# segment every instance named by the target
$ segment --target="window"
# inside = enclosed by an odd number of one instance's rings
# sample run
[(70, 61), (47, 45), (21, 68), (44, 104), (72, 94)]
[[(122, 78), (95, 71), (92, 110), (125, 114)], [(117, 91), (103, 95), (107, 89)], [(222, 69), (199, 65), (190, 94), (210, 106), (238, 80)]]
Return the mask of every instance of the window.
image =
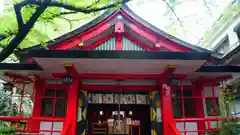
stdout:
[(58, 117), (65, 117), (66, 113), (67, 94), (67, 91), (64, 89), (65, 90), (55, 89), (45, 89), (44, 95), (42, 101), (42, 109), (41, 116)]
[(218, 116), (220, 113), (219, 102), (218, 98), (207, 98), (205, 99), (206, 101), (206, 105), (207, 115), (210, 116)]
[(192, 91), (188, 90), (182, 90), (184, 91), (178, 90), (174, 91), (173, 89), (173, 99), (172, 97), (173, 109), (174, 117), (177, 118), (192, 117), (196, 117), (195, 104), (195, 103), (193, 98), (191, 98), (193, 95)]
[(63, 127), (63, 122), (59, 121), (41, 121), (40, 124), (40, 134), (49, 135), (60, 135), (61, 132)]

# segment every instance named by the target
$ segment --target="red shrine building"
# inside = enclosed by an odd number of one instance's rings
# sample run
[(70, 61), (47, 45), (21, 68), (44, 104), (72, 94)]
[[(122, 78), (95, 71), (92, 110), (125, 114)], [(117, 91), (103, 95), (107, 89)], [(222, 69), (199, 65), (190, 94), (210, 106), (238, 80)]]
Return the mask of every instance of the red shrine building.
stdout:
[[(139, 17), (124, 5), (123, 7), (115, 11), (107, 11), (100, 16), (83, 26), (71, 32), (61, 36), (51, 41), (47, 42), (47, 48), (42, 48), (40, 45), (17, 52), (22, 62), (18, 63), (1, 63), (0, 68), (2, 79), (21, 89), (21, 101), (25, 98), (32, 98), (34, 107), (30, 116), (26, 116), (22, 115), (22, 102), (20, 105), (19, 114), (15, 116), (0, 116), (0, 120), (7, 121), (13, 123), (19, 122), (18, 126), (22, 128), (22, 132), (31, 133), (40, 133), (46, 135), (102, 135), (111, 134), (110, 126), (107, 121), (120, 113), (122, 118), (129, 118), (127, 122), (128, 127), (124, 127), (124, 133), (117, 134), (140, 135), (201, 135), (206, 132), (218, 132), (220, 128), (218, 122), (226, 118), (220, 118), (219, 106), (220, 88), (226, 84), (228, 80), (232, 79), (232, 74), (238, 74), (240, 71), (240, 67), (225, 65), (220, 66), (216, 64), (220, 61), (211, 51), (187, 43), (160, 30)], [(26, 91), (32, 96), (25, 96)]]

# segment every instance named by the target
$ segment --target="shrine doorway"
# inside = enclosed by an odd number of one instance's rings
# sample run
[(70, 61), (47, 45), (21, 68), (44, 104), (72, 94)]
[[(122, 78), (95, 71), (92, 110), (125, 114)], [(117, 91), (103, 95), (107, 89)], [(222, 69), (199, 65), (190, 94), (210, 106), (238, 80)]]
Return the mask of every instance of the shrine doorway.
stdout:
[[(118, 109), (118, 104), (89, 104), (88, 107), (87, 119), (88, 121), (88, 135), (98, 135), (105, 134), (105, 131), (106, 133), (108, 128), (107, 121), (107, 120), (115, 115), (117, 115)], [(120, 113), (123, 117), (127, 117), (132, 119), (133, 121), (140, 122), (139, 128), (135, 125), (133, 129), (132, 127), (132, 135), (139, 135), (138, 133), (140, 130), (140, 135), (150, 135), (151, 133), (151, 129), (150, 110), (150, 105), (148, 104), (121, 104)], [(129, 135), (131, 135), (130, 132)], [(103, 124), (98, 124), (101, 123)]]

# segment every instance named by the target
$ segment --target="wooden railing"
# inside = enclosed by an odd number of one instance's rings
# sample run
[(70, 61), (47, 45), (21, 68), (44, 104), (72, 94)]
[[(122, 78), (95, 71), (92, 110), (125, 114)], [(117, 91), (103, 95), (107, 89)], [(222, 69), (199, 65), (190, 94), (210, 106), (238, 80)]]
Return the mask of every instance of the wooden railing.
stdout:
[(176, 124), (172, 124), (176, 122), (169, 122), (168, 124), (169, 132), (171, 132), (166, 135), (181, 135), (180, 131), (176, 128)]
[(31, 123), (35, 120), (42, 121), (51, 121), (49, 122), (57, 121), (64, 122), (64, 119), (62, 118), (56, 118), (40, 117), (27, 117), (11, 116), (0, 116), (0, 121), (3, 121), (10, 124), (12, 126), (16, 126), (16, 134), (19, 135), (42, 135), (38, 133), (41, 132), (59, 132), (61, 131), (49, 130), (45, 130), (33, 129), (32, 127), (33, 123)]
[(63, 129), (61, 133), (61, 135), (69, 135), (69, 132), (71, 128), (71, 122), (66, 122), (68, 123), (64, 123), (64, 125)]
[(43, 135), (45, 134), (33, 133), (16, 133), (16, 135)]
[[(207, 132), (212, 133), (218, 133), (220, 131), (221, 127), (221, 126), (220, 122), (223, 121), (232, 121), (230, 120), (236, 121), (240, 121), (240, 117), (224, 117), (226, 118), (220, 117), (213, 117), (209, 118), (205, 117), (207, 118), (183, 118), (175, 119), (176, 122), (186, 123), (187, 122), (193, 122), (197, 123), (199, 122), (203, 122), (205, 126), (201, 128), (193, 129), (188, 129), (184, 128), (183, 130), (180, 130), (180, 133), (195, 133), (202, 134)], [(210, 123), (217, 123), (215, 124), (214, 125), (214, 126)]]

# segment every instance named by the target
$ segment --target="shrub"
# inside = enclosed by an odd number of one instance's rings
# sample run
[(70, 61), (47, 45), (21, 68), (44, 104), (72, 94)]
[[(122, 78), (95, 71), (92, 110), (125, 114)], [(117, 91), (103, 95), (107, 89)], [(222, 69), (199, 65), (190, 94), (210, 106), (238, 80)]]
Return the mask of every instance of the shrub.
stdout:
[(0, 135), (15, 135), (16, 133), (16, 128), (14, 127), (5, 127), (1, 129), (0, 130)]

